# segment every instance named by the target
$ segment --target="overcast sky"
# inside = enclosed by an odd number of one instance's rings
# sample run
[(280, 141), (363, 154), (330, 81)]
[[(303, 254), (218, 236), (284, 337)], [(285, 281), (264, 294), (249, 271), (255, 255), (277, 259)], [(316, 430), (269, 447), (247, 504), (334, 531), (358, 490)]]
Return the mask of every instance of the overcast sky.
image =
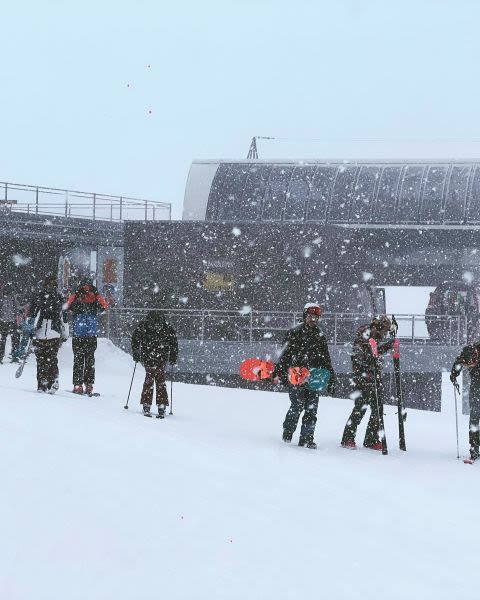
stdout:
[(2, 4), (0, 47), (0, 180), (142, 197), (172, 202), (174, 218), (180, 218), (186, 179), (191, 161), (197, 158), (245, 158), (252, 135), (275, 136), (284, 140), (258, 142), (262, 158), (480, 157), (479, 73), (480, 55), (480, 3), (475, 0), (294, 0), (202, 0), (162, 2), (158, 0), (114, 1), (20, 0)]

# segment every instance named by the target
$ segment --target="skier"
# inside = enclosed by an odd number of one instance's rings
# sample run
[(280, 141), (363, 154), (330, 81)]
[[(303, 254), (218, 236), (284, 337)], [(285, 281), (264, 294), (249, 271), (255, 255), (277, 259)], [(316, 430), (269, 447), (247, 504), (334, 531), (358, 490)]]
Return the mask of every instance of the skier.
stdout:
[(17, 351), (20, 341), (20, 337), (19, 328), (17, 322), (17, 317), (21, 307), (18, 295), (14, 293), (12, 282), (7, 282), (3, 287), (0, 299), (0, 363), (2, 362), (5, 354), (5, 349), (7, 338), (10, 334), (11, 338), (11, 352), (12, 362), (18, 362)]
[(79, 394), (92, 394), (95, 377), (95, 351), (97, 347), (98, 321), (98, 314), (108, 309), (108, 302), (100, 295), (91, 278), (82, 278), (75, 292), (69, 296), (66, 306), (73, 314), (72, 350), (74, 355), (73, 372), (73, 392)]
[(333, 369), (326, 339), (318, 326), (318, 322), (321, 311), (320, 305), (313, 303), (308, 303), (304, 306), (303, 315), (303, 323), (287, 332), (283, 345), (283, 349), (272, 375), (272, 379), (278, 376), (283, 385), (288, 388), (291, 405), (286, 415), (283, 425), (283, 441), (290, 443), (296, 429), (301, 412), (304, 411), (298, 445), (313, 449), (317, 447), (314, 441), (314, 434), (317, 418), (319, 392), (308, 389), (306, 385), (292, 386), (289, 382), (288, 373), (290, 367), (324, 368), (331, 372), (327, 391), (328, 395), (334, 395), (336, 378)]
[[(380, 426), (379, 421), (379, 413), (383, 415), (383, 407), (382, 364), (381, 359), (373, 355), (369, 339), (371, 338), (378, 343), (391, 331), (392, 323), (387, 316), (383, 315), (373, 319), (371, 323), (359, 327), (354, 341), (351, 358), (352, 362), (353, 380), (355, 386), (354, 399), (354, 407), (345, 427), (341, 443), (342, 447), (356, 449), (355, 438), (357, 428), (369, 405), (371, 410), (363, 445), (368, 448), (376, 450), (383, 450), (379, 435)], [(393, 339), (377, 345), (379, 355), (384, 354), (393, 347)]]
[(456, 380), (464, 366), (468, 368), (471, 383), (469, 397), (470, 410), (469, 433), (470, 457), (472, 461), (476, 461), (479, 457), (480, 435), (479, 429), (480, 427), (480, 341), (475, 344), (469, 345), (464, 347), (461, 353), (455, 360), (451, 370), (450, 379), (454, 385), (457, 385)]
[(57, 356), (60, 345), (61, 338), (66, 339), (66, 330), (65, 326), (66, 316), (63, 310), (63, 297), (57, 292), (57, 279), (54, 275), (50, 275), (45, 278), (42, 290), (33, 297), (30, 303), (28, 315), (30, 332), (34, 337), (34, 345), (37, 362), (37, 390), (54, 394), (58, 389), (58, 360)]
[(168, 395), (165, 383), (165, 368), (167, 363), (176, 364), (178, 354), (178, 344), (176, 332), (166, 321), (163, 312), (155, 309), (148, 314), (146, 319), (138, 324), (133, 333), (131, 345), (134, 362), (140, 362), (144, 365), (146, 373), (141, 398), (141, 402), (145, 416), (151, 416), (150, 411), (153, 398), (154, 384), (156, 387), (156, 401), (158, 408), (158, 418), (164, 418), (165, 412), (165, 407), (169, 405)]

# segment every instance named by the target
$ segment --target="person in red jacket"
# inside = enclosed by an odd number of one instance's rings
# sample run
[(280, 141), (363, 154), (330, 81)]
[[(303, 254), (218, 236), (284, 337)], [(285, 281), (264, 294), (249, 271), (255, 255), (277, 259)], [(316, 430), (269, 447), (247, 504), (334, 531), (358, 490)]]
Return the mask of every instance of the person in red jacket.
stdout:
[(72, 348), (74, 354), (73, 375), (74, 393), (83, 394), (92, 394), (95, 377), (95, 351), (97, 347), (98, 323), (98, 314), (108, 309), (108, 303), (100, 294), (90, 278), (83, 278), (74, 294), (70, 295), (67, 301), (67, 309), (73, 312)]

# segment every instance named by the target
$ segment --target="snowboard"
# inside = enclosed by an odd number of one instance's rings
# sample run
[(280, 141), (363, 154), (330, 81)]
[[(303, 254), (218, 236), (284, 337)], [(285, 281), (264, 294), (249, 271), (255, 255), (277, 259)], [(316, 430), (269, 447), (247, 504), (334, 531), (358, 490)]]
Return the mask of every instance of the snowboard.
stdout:
[(308, 379), (307, 384), (308, 389), (315, 391), (324, 391), (328, 386), (329, 381), (330, 377), (330, 373), (327, 369), (321, 368), (311, 368), (310, 371), (310, 375)]

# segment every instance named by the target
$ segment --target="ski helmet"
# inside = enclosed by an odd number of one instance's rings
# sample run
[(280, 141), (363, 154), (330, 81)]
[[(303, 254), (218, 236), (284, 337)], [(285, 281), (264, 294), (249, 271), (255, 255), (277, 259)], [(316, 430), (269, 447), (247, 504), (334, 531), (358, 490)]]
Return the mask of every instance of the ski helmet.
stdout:
[(381, 315), (374, 318), (371, 323), (371, 327), (374, 327), (376, 330), (384, 332), (390, 331), (392, 327), (392, 323), (390, 319), (390, 318), (385, 315)]
[(306, 303), (303, 309), (303, 319), (305, 319), (308, 314), (315, 315), (319, 317), (321, 313), (321, 307), (316, 303)]

